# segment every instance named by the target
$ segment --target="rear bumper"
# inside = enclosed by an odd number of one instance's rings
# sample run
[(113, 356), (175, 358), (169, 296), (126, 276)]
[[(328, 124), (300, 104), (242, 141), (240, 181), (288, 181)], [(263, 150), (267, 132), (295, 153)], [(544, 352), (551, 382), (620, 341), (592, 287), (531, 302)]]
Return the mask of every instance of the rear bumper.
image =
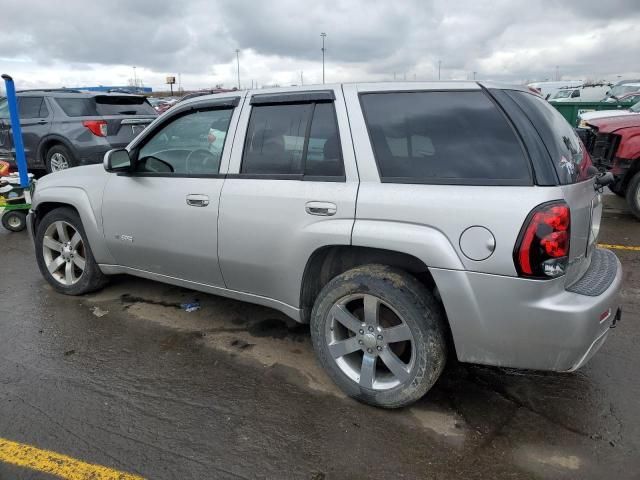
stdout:
[(622, 280), (621, 264), (615, 255), (607, 251), (602, 262), (593, 262), (584, 277), (597, 278), (608, 268), (608, 283), (595, 285), (585, 281), (581, 290), (578, 282), (570, 287), (573, 291), (565, 289), (564, 278), (542, 281), (470, 272), (432, 269), (432, 273), (442, 297), (451, 328), (458, 359), (465, 362), (528, 369), (571, 371), (579, 368), (590, 359), (605, 341), (619, 308), (619, 296)]

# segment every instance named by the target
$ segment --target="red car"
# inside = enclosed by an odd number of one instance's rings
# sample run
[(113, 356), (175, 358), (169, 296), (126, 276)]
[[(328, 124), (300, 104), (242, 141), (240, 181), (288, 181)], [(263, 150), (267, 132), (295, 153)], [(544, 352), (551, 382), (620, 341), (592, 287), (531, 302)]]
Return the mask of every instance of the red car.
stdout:
[(614, 174), (616, 182), (609, 187), (615, 193), (621, 196), (625, 196), (633, 214), (640, 220), (640, 115), (625, 115), (627, 116), (607, 117), (593, 120), (588, 123), (588, 129), (582, 130), (581, 135), (595, 165), (601, 168), (605, 168)]

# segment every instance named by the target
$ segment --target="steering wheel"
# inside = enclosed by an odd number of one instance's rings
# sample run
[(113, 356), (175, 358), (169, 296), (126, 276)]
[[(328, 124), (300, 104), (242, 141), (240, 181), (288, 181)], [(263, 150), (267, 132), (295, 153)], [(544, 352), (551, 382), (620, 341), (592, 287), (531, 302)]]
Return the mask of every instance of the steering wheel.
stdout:
[(196, 149), (189, 153), (185, 160), (185, 166), (188, 174), (217, 173), (218, 169), (216, 165), (217, 161), (217, 157), (207, 149)]

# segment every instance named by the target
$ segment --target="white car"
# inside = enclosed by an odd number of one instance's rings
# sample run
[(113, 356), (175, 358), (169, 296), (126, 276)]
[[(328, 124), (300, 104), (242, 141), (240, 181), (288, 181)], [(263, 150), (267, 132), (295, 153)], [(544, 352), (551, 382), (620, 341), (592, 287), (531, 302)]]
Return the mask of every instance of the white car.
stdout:
[(609, 85), (586, 85), (574, 88), (563, 88), (558, 91), (548, 100), (552, 102), (595, 102), (603, 100), (610, 91), (612, 87)]
[(611, 117), (640, 114), (640, 102), (638, 102), (628, 109), (609, 110), (591, 111), (586, 111), (578, 114), (578, 126), (581, 128), (587, 128), (590, 121), (597, 119)]

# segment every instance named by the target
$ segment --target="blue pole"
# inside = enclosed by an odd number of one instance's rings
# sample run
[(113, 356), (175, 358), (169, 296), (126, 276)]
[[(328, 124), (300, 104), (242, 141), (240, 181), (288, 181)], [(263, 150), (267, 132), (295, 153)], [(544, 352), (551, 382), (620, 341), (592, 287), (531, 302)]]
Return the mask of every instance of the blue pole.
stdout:
[(12, 77), (6, 74), (2, 74), (5, 83), (12, 130), (16, 161), (20, 178), (21, 187), (26, 188), (29, 184), (25, 154), (19, 116), (17, 101), (14, 83)]

